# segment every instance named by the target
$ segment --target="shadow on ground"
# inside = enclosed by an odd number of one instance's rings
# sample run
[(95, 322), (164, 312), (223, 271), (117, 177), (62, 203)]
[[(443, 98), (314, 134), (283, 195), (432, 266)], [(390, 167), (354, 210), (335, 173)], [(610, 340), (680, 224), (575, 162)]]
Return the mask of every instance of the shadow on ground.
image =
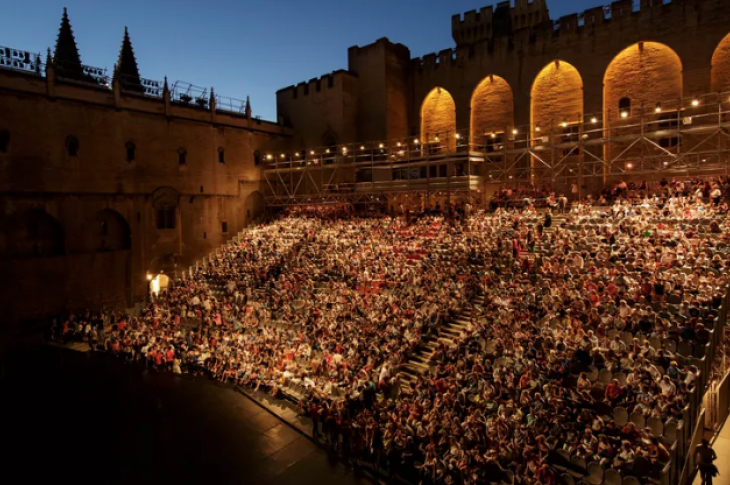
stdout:
[(354, 475), (350, 469), (245, 396), (203, 380), (182, 379), (166, 373), (153, 373), (105, 355), (73, 352), (57, 348), (43, 347), (26, 352), (5, 363), (0, 403), (0, 424), (3, 436), (3, 464), (5, 483), (38, 483), (45, 481), (71, 483), (168, 484), (198, 483), (213, 484), (338, 484), (371, 483)]

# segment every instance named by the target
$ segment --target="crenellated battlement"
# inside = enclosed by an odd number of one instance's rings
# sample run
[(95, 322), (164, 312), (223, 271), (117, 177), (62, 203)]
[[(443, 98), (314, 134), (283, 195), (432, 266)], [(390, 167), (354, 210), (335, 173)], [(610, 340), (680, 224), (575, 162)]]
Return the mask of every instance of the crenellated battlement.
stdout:
[[(507, 0), (496, 5), (452, 16), (452, 33), (457, 46), (448, 57), (443, 51), (411, 59), (411, 68), (417, 73), (443, 68), (445, 64), (459, 65), (476, 57), (492, 58), (496, 55), (507, 57), (515, 50), (528, 50), (532, 52), (546, 52), (557, 47), (566, 48), (587, 42), (593, 43), (596, 37), (611, 36), (619, 33), (625, 37), (634, 29), (641, 32), (643, 37), (657, 37), (668, 34), (667, 25), (690, 25), (715, 24), (718, 20), (718, 14), (726, 18), (727, 5), (725, 0), (619, 0), (602, 7), (591, 8), (579, 13), (566, 15), (556, 20), (550, 20), (545, 0), (515, 0), (514, 6)], [(509, 16), (508, 26), (503, 22), (508, 12)]]
[(514, 6), (507, 0), (498, 3), (496, 7), (488, 6), (478, 10), (472, 10), (465, 13), (452, 16), (452, 36), (458, 46), (482, 41), (498, 37), (510, 35), (513, 31), (534, 26), (550, 19), (545, 0), (515, 0)]
[(356, 73), (357, 71), (355, 67), (363, 58), (375, 56), (379, 56), (386, 53), (390, 53), (399, 56), (405, 56), (410, 59), (410, 50), (403, 44), (391, 42), (387, 37), (381, 37), (374, 42), (364, 46), (351, 46), (348, 50), (348, 61), (350, 72)]
[(346, 70), (337, 70), (317, 78), (313, 78), (308, 81), (304, 81), (297, 84), (288, 86), (277, 91), (277, 97), (288, 94), (293, 99), (324, 91), (335, 87), (337, 83), (337, 79), (344, 76), (355, 77), (357, 76)]

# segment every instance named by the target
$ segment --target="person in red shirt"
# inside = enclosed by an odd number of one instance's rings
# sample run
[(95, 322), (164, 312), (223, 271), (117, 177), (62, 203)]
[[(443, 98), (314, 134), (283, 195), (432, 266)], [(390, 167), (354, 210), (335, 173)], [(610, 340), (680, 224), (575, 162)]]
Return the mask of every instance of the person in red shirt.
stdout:
[(164, 356), (162, 352), (155, 351), (154, 354), (154, 362), (155, 370), (158, 370), (163, 364), (163, 356)]
[(154, 348), (150, 348), (146, 356), (147, 361), (147, 365), (145, 366), (149, 367), (150, 365), (154, 366), (155, 356), (156, 352)]
[(618, 379), (613, 379), (612, 382), (607, 385), (605, 391), (606, 401), (611, 404), (615, 403), (619, 399), (620, 399), (623, 393), (623, 389), (620, 385)]
[(618, 287), (612, 282), (606, 287), (607, 291), (611, 297), (611, 298), (615, 298), (617, 293)]
[(513, 258), (516, 259), (520, 257), (521, 249), (522, 251), (522, 246), (520, 241), (519, 238), (515, 237), (512, 242)]
[(165, 354), (165, 359), (168, 369), (171, 369), (174, 358), (174, 351), (173, 347), (170, 347)]

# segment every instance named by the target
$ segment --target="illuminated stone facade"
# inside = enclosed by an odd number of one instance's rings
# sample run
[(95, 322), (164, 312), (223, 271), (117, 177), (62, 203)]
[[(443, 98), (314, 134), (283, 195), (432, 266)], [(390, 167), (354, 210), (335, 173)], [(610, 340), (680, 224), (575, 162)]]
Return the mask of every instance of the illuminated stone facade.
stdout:
[[(513, 120), (508, 128), (532, 129), (538, 124), (561, 123), (565, 117), (577, 124), (580, 113), (599, 118), (622, 97), (630, 95), (632, 107), (674, 99), (679, 91), (684, 97), (730, 89), (730, 10), (723, 0), (643, 0), (639, 3), (625, 0), (550, 21), (545, 0), (514, 0), (452, 18), (452, 33), (457, 47), (418, 58), (407, 59), (408, 49), (383, 38), (368, 46), (349, 48), (349, 70), (332, 73), (334, 77), (348, 77), (350, 89), (345, 97), (336, 89), (314, 89), (321, 79), (279, 90), (277, 97), (280, 119), (294, 130), (306, 146), (315, 146), (326, 129), (337, 134), (341, 144), (372, 140), (388, 140), (420, 135), (423, 126), (442, 122), (422, 119), (422, 107), (436, 87), (448, 92), (455, 101), (457, 130), (482, 134), (483, 125), (502, 123), (511, 117), (505, 105), (508, 91), (512, 93)], [(499, 96), (475, 104), (487, 79), (505, 80), (506, 85)], [(312, 135), (305, 135), (312, 119), (321, 129)], [(332, 103), (337, 106), (337, 116), (330, 116)], [(394, 127), (391, 119), (409, 120)], [(604, 80), (610, 89), (604, 98)], [(317, 96), (317, 104), (310, 101), (308, 96)]]

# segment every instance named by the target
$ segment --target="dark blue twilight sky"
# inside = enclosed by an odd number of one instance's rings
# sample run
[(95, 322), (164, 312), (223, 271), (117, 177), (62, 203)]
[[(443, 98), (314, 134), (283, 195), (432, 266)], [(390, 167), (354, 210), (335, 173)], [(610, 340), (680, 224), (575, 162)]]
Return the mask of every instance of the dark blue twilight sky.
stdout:
[[(347, 48), (352, 45), (365, 45), (383, 36), (408, 46), (415, 57), (454, 46), (450, 31), (452, 15), (492, 4), (497, 0), (198, 0), (4, 0), (0, 17), (0, 45), (41, 53), (54, 46), (63, 8), (67, 7), (83, 63), (111, 70), (117, 57), (125, 25), (129, 28), (141, 75), (151, 79), (183, 80), (202, 87), (213, 86), (218, 94), (241, 99), (250, 96), (254, 114), (269, 120), (275, 120), (275, 91), (280, 88), (347, 67)], [(607, 0), (547, 0), (552, 18), (611, 2)]]

